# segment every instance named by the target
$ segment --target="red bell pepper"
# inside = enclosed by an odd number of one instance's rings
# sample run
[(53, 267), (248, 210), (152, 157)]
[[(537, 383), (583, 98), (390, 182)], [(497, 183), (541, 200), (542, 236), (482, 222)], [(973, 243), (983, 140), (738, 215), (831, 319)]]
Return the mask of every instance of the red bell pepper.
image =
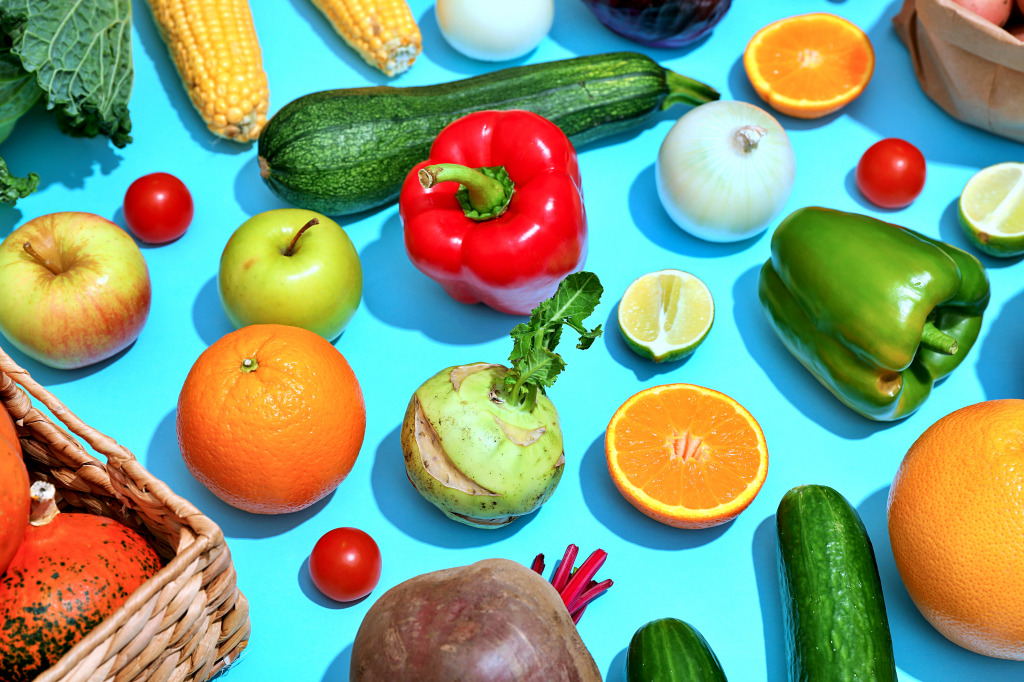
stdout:
[(403, 224), (406, 250), (412, 263), (425, 274), (438, 282), (453, 299), (465, 303), (482, 303), (502, 312), (527, 316), (540, 302), (552, 296), (562, 278), (583, 268), (587, 247), (587, 227), (576, 153), (571, 143), (558, 126), (542, 116), (521, 110), (475, 112), (454, 121), (441, 131), (433, 142), (428, 160), (417, 165), (406, 177), (399, 198), (399, 211)]

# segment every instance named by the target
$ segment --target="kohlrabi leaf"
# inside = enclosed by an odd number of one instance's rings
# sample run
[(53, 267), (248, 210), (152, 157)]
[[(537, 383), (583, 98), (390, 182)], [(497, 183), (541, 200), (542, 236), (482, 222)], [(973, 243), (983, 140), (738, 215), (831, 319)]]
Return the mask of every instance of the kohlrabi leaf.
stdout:
[(553, 297), (542, 302), (532, 311), (529, 322), (517, 325), (512, 329), (513, 349), (509, 357), (512, 367), (504, 380), (512, 401), (518, 402), (525, 399), (532, 406), (537, 390), (550, 387), (565, 366), (564, 360), (554, 351), (560, 338), (563, 325), (570, 327), (581, 336), (577, 348), (587, 349), (601, 333), (601, 325), (589, 330), (583, 326), (584, 320), (594, 311), (604, 290), (595, 274), (588, 272), (577, 272), (566, 277), (559, 285)]
[(18, 198), (23, 198), (34, 191), (38, 185), (39, 179), (37, 174), (31, 172), (26, 178), (21, 178), (11, 175), (8, 170), (6, 164), (2, 158), (0, 158), (0, 203), (5, 203), (14, 206)]
[(55, 110), (60, 128), (67, 134), (83, 136), (106, 135), (119, 148), (131, 142), (128, 106), (134, 79), (131, 39), (131, 0), (0, 0), (0, 30), (10, 42), (12, 52), (24, 70), (33, 75), (49, 110)]

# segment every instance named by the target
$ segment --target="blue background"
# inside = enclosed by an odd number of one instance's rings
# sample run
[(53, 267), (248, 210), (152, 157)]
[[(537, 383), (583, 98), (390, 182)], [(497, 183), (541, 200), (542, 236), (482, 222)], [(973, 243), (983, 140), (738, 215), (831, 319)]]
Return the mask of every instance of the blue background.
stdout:
[[(104, 140), (67, 139), (40, 109), (23, 119), (0, 151), (16, 174), (34, 170), (42, 176), (42, 191), (0, 211), (0, 238), (30, 218), (55, 211), (88, 210), (124, 224), (120, 203), (132, 180), (162, 170), (183, 178), (195, 197), (195, 220), (184, 237), (168, 245), (143, 248), (153, 283), (152, 313), (137, 343), (114, 359), (77, 371), (53, 371), (13, 351), (12, 356), (87, 423), (125, 444), (156, 475), (221, 525), (232, 550), (240, 587), (250, 601), (253, 632), (248, 651), (228, 678), (243, 680), (346, 680), (354, 633), (373, 600), (393, 585), (420, 573), (498, 556), (528, 563), (541, 551), (551, 567), (569, 543), (579, 544), (581, 557), (600, 547), (610, 554), (598, 577), (616, 582), (587, 612), (578, 630), (608, 680), (621, 680), (626, 645), (635, 630), (651, 619), (670, 616), (689, 621), (707, 637), (731, 680), (783, 680), (786, 671), (775, 560), (775, 509), (783, 494), (798, 483), (833, 485), (859, 510), (873, 540), (886, 599), (901, 680), (1021, 679), (1023, 664), (977, 656), (947, 641), (918, 614), (898, 577), (886, 532), (885, 504), (892, 477), (911, 443), (935, 420), (963, 406), (983, 400), (1024, 396), (1020, 340), (1024, 335), (1024, 288), (1020, 260), (981, 259), (989, 269), (993, 294), (977, 346), (916, 414), (898, 423), (872, 423), (842, 406), (789, 355), (767, 325), (756, 296), (757, 271), (768, 255), (771, 230), (739, 244), (712, 244), (690, 237), (673, 225), (655, 195), (654, 162), (661, 142), (684, 107), (661, 114), (633, 131), (578, 150), (592, 240), (587, 268), (599, 274), (606, 293), (593, 319), (606, 325), (606, 334), (588, 352), (562, 349), (569, 367), (549, 393), (563, 418), (566, 470), (555, 495), (539, 512), (497, 532), (474, 529), (449, 521), (421, 498), (405, 479), (398, 432), (408, 398), (418, 385), (441, 367), (475, 361), (504, 362), (510, 349), (509, 329), (521, 319), (453, 302), (408, 262), (396, 206), (340, 219), (357, 247), (365, 271), (365, 298), (337, 345), (360, 378), (369, 417), (363, 449), (351, 474), (332, 495), (303, 512), (272, 517), (250, 515), (223, 504), (193, 479), (182, 463), (174, 432), (176, 398), (191, 364), (205, 348), (231, 329), (217, 297), (216, 276), (221, 251), (232, 232), (249, 216), (284, 205), (259, 179), (255, 147), (217, 139), (207, 131), (189, 101), (145, 3), (135, 2), (133, 37), (136, 82), (131, 104), (134, 142), (120, 151)], [(812, 11), (830, 11), (849, 18), (867, 31), (876, 51), (877, 69), (863, 96), (838, 113), (809, 122), (778, 115), (796, 150), (796, 185), (784, 213), (812, 204), (875, 215), (969, 249), (957, 223), (956, 198), (979, 168), (1003, 161), (1024, 161), (1022, 146), (954, 121), (923, 95), (891, 22), (901, 3), (737, 0), (710, 37), (684, 50), (645, 49), (604, 29), (579, 0), (556, 0), (556, 25), (537, 50), (513, 64), (533, 63), (616, 50), (641, 50), (669, 68), (716, 86), (724, 97), (761, 104), (742, 70), (742, 51), (755, 31), (776, 18)], [(641, 388), (671, 382), (692, 382), (727, 393), (749, 409), (764, 429), (771, 457), (767, 481), (750, 507), (731, 524), (703, 531), (676, 530), (644, 517), (620, 497), (606, 472), (603, 443), (605, 425), (619, 404)], [(390, 81), (352, 53), (308, 0), (251, 0), (275, 112), (294, 98), (316, 90), (370, 84), (421, 85), (470, 76), (502, 66), (468, 60), (449, 47), (439, 33), (431, 1), (410, 0), (423, 34), (424, 52), (409, 72)], [(616, 303), (627, 285), (642, 273), (668, 267), (691, 271), (708, 284), (717, 306), (715, 323), (704, 345), (685, 363), (659, 366), (631, 354), (615, 329)], [(307, 555), (321, 534), (343, 525), (370, 531), (383, 550), (383, 576), (372, 596), (351, 605), (336, 605), (319, 594), (307, 576)], [(879, 211), (857, 195), (852, 172), (863, 150), (884, 137), (903, 137), (920, 148), (928, 162), (927, 186), (910, 208)]]

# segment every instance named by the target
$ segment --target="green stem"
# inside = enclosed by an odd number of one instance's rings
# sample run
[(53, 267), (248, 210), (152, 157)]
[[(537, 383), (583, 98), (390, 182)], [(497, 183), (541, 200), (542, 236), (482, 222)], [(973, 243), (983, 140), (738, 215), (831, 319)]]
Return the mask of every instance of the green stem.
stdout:
[(666, 69), (666, 83), (670, 91), (661, 105), (661, 109), (665, 110), (678, 103), (695, 106), (720, 99), (720, 93), (713, 88), (701, 82)]
[(958, 347), (957, 341), (952, 337), (938, 329), (932, 321), (927, 321), (924, 326), (921, 341), (921, 347), (944, 355), (953, 355), (957, 353)]
[[(484, 172), (484, 169), (476, 169), (453, 163), (443, 163), (426, 166), (419, 171), (418, 176), (421, 186), (428, 189), (442, 182), (458, 182), (466, 193), (466, 205), (464, 209), (467, 216), (477, 220), (487, 220), (501, 215), (507, 208), (512, 192), (511, 181), (506, 183)], [(507, 174), (499, 167), (502, 175), (507, 179)]]

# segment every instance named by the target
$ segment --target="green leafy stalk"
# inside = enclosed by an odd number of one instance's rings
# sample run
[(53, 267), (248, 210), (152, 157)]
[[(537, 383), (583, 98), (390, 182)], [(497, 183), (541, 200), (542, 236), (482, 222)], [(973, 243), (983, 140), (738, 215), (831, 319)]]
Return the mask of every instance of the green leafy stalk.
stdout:
[(514, 343), (509, 359), (512, 367), (505, 377), (505, 387), (509, 402), (516, 404), (524, 403), (529, 410), (535, 404), (537, 390), (543, 391), (552, 385), (565, 366), (563, 359), (554, 350), (560, 340), (563, 324), (580, 334), (577, 349), (586, 350), (602, 332), (601, 325), (589, 330), (582, 323), (591, 314), (599, 303), (603, 288), (595, 274), (583, 271), (568, 275), (559, 285), (553, 297), (541, 302), (532, 312), (528, 322), (515, 325), (510, 334)]

